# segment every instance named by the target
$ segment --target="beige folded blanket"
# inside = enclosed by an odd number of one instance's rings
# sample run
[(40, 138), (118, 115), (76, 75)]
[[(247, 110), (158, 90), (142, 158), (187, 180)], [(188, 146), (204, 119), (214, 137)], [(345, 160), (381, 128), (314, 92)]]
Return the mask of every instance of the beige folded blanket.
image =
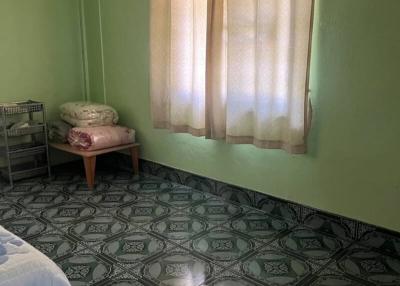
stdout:
[(76, 127), (85, 127), (104, 126), (108, 126), (117, 124), (118, 120), (118, 114), (115, 109), (107, 105), (97, 103), (85, 102), (69, 102), (61, 105), (60, 108), (60, 116), (63, 120)]

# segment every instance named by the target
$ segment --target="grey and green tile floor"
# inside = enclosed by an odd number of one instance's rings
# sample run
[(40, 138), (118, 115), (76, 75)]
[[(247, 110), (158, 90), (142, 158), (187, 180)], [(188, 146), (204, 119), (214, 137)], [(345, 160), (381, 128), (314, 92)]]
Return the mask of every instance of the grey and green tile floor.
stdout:
[(0, 224), (30, 243), (57, 263), (67, 275), (73, 285), (176, 285), (195, 286), (199, 285), (228, 286), (251, 285), (322, 285), (326, 286), (365, 285), (400, 285), (400, 240), (394, 237), (388, 237), (378, 232), (367, 233), (359, 240), (350, 239), (333, 225), (325, 221), (318, 224), (300, 225), (278, 216), (274, 217), (262, 211), (239, 205), (191, 188), (143, 174), (136, 177), (124, 172), (99, 172), (95, 191), (89, 191), (78, 171), (58, 170), (52, 181), (37, 179), (20, 182), (12, 188), (2, 185), (0, 195)]

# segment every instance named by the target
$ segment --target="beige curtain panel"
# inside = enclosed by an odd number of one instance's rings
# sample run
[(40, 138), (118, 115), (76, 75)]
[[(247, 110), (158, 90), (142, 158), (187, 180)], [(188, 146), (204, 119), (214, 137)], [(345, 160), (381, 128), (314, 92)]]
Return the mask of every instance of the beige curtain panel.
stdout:
[(306, 141), (310, 118), (310, 110), (308, 100), (308, 78), (313, 0), (151, 0), (151, 33), (150, 37), (151, 57), (150, 71), (152, 116), (154, 127), (168, 129), (174, 132), (186, 132), (198, 136), (214, 139), (224, 140), (229, 143), (252, 144), (262, 148), (283, 149), (291, 153), (306, 153)]

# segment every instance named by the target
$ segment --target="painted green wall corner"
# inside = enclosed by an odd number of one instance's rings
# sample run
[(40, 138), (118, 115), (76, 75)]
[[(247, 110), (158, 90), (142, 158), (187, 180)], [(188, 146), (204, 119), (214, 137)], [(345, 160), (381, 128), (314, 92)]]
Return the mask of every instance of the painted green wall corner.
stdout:
[[(107, 102), (120, 110), (121, 123), (137, 129), (138, 138), (142, 145), (141, 157), (181, 169), (259, 191), (374, 224), (400, 231), (398, 204), (400, 200), (400, 177), (398, 169), (400, 133), (399, 123), (400, 89), (398, 79), (400, 60), (400, 33), (398, 33), (400, 0), (317, 0), (313, 52), (311, 87), (315, 113), (312, 132), (309, 139), (310, 151), (307, 155), (293, 156), (280, 151), (262, 150), (247, 145), (231, 145), (182, 134), (172, 134), (152, 128), (150, 117), (148, 46), (149, 31), (148, 0), (120, 0), (116, 1), (96, 0), (102, 6), (100, 17), (104, 61), (92, 61), (93, 67), (98, 72), (104, 69)], [(97, 44), (93, 44), (88, 51), (92, 55), (101, 53)], [(100, 76), (94, 75), (91, 82)]]
[(82, 99), (84, 94), (83, 86), (82, 55), (79, 21), (79, 0), (61, 0), (57, 1), (51, 0), (1, 0), (0, 6), (0, 102), (30, 99), (42, 101), (46, 103), (50, 117), (56, 117), (59, 105), (65, 101)]
[(90, 91), (89, 100), (96, 102), (105, 102), (105, 96), (106, 92), (103, 77), (103, 53), (102, 46), (103, 48), (101, 28), (101, 16), (102, 6), (100, 1), (96, 0), (82, 0), (84, 4), (83, 9), (83, 18), (84, 32), (86, 36), (88, 74)]
[[(67, 101), (83, 99), (85, 94), (83, 72), (82, 49), (80, 26), (80, 0), (0, 0), (0, 102), (19, 101), (29, 99), (45, 102), (49, 118), (58, 118), (58, 105)], [(64, 162), (72, 158), (59, 153), (52, 157), (52, 163)]]

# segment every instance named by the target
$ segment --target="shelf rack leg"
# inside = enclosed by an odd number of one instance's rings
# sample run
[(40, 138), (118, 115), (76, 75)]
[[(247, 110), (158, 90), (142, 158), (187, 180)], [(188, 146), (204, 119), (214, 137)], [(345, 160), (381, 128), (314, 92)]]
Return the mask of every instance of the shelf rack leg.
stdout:
[(13, 181), (11, 165), (11, 161), (9, 153), (8, 132), (7, 134), (7, 121), (6, 110), (3, 109), (2, 112), (3, 130), (5, 145), (6, 157), (8, 172), (9, 182), (11, 186), (12, 188), (13, 186)]
[(46, 148), (46, 154), (47, 166), (49, 179), (51, 179), (51, 172), (50, 159), (49, 155), (48, 138), (47, 121), (45, 108), (43, 105), (42, 120), (43, 118), (44, 128), (44, 137)]

